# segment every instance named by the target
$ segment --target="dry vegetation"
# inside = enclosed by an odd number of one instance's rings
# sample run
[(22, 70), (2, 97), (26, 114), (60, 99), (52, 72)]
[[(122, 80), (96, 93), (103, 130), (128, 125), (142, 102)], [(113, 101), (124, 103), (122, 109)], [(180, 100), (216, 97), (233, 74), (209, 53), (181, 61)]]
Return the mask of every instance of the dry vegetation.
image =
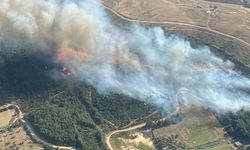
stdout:
[[(218, 31), (235, 37), (243, 40), (250, 43), (250, 9), (242, 7), (241, 5), (237, 5), (222, 3), (216, 3), (207, 1), (199, 0), (132, 0), (117, 0), (113, 1), (109, 0), (103, 0), (103, 3), (118, 12), (130, 18), (141, 20), (158, 21), (171, 21), (195, 25)], [(208, 43), (211, 45), (222, 47), (231, 57), (235, 58), (247, 66), (250, 66), (250, 46), (243, 43), (215, 33), (204, 31), (198, 34), (203, 34), (206, 35), (198, 38), (203, 38), (202, 42)], [(175, 25), (177, 28), (176, 31), (182, 31), (191, 27)], [(197, 35), (197, 30), (201, 30), (195, 27), (187, 30), (192, 34), (193, 31), (195, 31), (193, 36)], [(152, 25), (159, 25), (167, 27), (175, 28), (174, 25), (156, 23)], [(228, 46), (228, 42), (230, 42), (237, 46), (236, 47)], [(211, 42), (216, 41), (222, 42), (218, 44), (214, 44)], [(205, 39), (208, 38), (215, 37), (213, 41)], [(217, 40), (219, 36), (219, 40)]]
[[(109, 0), (103, 0), (104, 4), (110, 7), (124, 15), (128, 17), (141, 20), (160, 21), (173, 21), (194, 24), (201, 26), (207, 27), (207, 23), (209, 24), (209, 28), (215, 29), (222, 32), (241, 38), (246, 41), (250, 42), (250, 31), (249, 27), (250, 19), (250, 14), (248, 9), (243, 8), (239, 5), (234, 5), (222, 3), (216, 3), (199, 0), (137, 0), (117, 0), (113, 1)], [(209, 15), (208, 11), (212, 11)]]
[(121, 134), (115, 135), (112, 139), (112, 144), (114, 147), (114, 149), (125, 150), (150, 150), (155, 149), (153, 144), (153, 140), (148, 136), (147, 135), (140, 132), (134, 131), (136, 132), (123, 133), (119, 133)]
[(15, 114), (15, 110), (13, 109), (2, 109), (0, 113), (0, 150), (38, 150), (43, 149), (43, 147), (37, 144), (35, 144), (27, 134), (22, 125), (18, 120), (16, 115)]
[(41, 150), (43, 149), (40, 145), (36, 144), (34, 144), (30, 138), (26, 133), (26, 132), (22, 126), (18, 127), (12, 128), (11, 129), (4, 131), (1, 133), (0, 134), (0, 150), (11, 150), (11, 149), (15, 150), (19, 149), (20, 150)]
[(1, 112), (0, 113), (0, 128), (5, 127), (11, 122), (12, 117), (14, 114), (14, 110), (9, 110), (8, 108), (8, 110)]

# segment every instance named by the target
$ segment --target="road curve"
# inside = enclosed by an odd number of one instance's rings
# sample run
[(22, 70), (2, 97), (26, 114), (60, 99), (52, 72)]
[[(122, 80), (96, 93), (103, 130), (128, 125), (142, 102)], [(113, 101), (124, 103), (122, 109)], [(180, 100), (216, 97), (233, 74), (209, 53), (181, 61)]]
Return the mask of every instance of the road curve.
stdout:
[(106, 142), (108, 149), (113, 150), (114, 150), (112, 146), (110, 141), (112, 136), (115, 134), (123, 132), (125, 132), (138, 129), (143, 127), (147, 124), (145, 123), (141, 123), (141, 124), (131, 127), (125, 129), (117, 130), (113, 131), (106, 136)]
[(218, 34), (223, 36), (237, 41), (242, 43), (248, 47), (250, 48), (250, 43), (247, 42), (241, 39), (236, 37), (219, 31), (203, 26), (201, 26), (193, 24), (183, 22), (169, 21), (153, 21), (147, 20), (135, 19), (124, 15), (110, 7), (105, 5), (106, 4), (100, 3), (103, 7), (104, 8), (108, 10), (120, 18), (129, 22), (145, 23), (152, 24), (162, 24), (179, 25), (183, 26), (194, 27), (200, 29), (201, 29)]
[(55, 149), (68, 150), (76, 150), (72, 147), (66, 146), (62, 146), (54, 145), (45, 141), (41, 139), (36, 135), (34, 130), (31, 126), (28, 121), (24, 120), (24, 115), (20, 109), (21, 108), (17, 105), (13, 104), (7, 104), (5, 105), (0, 107), (0, 110), (3, 109), (7, 108), (8, 109), (12, 107), (13, 108), (14, 108), (18, 115), (16, 120), (20, 120), (30, 134), (33, 139), (40, 143), (42, 143), (46, 145), (48, 145), (53, 148)]
[[(140, 124), (124, 129), (116, 130), (109, 133), (106, 137), (106, 143), (109, 150), (114, 150), (111, 144), (111, 138), (114, 134), (130, 131), (142, 128), (143, 127), (146, 125), (146, 122)], [(182, 90), (178, 92), (177, 92), (175, 96), (175, 99), (177, 106), (175, 110), (176, 111), (174, 111), (161, 119), (159, 120), (163, 121), (178, 113), (180, 110), (179, 101), (178, 97), (181, 93), (182, 94), (187, 92)]]

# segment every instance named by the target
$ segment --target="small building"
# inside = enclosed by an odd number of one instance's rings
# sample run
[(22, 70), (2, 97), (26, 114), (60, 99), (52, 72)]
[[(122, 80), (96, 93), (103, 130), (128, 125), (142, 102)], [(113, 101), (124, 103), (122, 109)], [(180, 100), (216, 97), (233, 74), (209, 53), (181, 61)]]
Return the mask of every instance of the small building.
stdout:
[(237, 141), (233, 144), (237, 147), (241, 147), (243, 145), (238, 141)]

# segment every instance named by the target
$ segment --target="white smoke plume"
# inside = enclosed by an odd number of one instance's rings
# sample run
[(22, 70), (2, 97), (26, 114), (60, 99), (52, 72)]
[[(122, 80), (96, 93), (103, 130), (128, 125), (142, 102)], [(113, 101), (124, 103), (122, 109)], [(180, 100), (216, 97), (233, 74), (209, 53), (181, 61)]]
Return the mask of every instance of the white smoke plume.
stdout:
[(75, 1), (59, 0), (0, 0), (0, 41), (2, 45), (9, 45), (7, 51), (19, 51), (20, 47), (33, 46), (38, 50), (51, 51), (57, 53), (57, 61), (64, 64), (70, 71), (71, 74), (78, 80), (83, 81), (95, 87), (99, 92), (104, 93), (114, 92), (127, 95), (150, 103), (155, 105), (167, 107), (175, 105), (174, 97), (178, 90), (184, 87), (189, 89), (189, 93), (199, 97), (199, 104), (188, 98), (189, 103), (200, 105), (217, 110), (237, 110), (243, 107), (250, 108), (250, 102), (249, 95), (240, 89), (250, 89), (250, 80), (233, 71), (234, 64), (228, 61), (224, 61), (211, 53), (208, 47), (192, 48), (189, 42), (182, 39), (176, 36), (166, 36), (161, 28), (146, 28), (136, 24), (131, 25), (129, 29), (124, 30), (114, 26), (98, 1), (90, 0)]

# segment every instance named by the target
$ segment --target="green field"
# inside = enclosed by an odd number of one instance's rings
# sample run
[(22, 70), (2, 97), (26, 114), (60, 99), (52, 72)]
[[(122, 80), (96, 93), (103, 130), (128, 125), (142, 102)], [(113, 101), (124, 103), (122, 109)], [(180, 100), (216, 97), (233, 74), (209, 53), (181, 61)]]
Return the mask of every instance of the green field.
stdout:
[[(152, 130), (143, 130), (128, 132), (117, 134), (112, 137), (112, 144), (115, 149), (124, 148), (128, 149), (130, 148), (135, 148), (135, 147), (131, 147), (132, 143), (124, 143), (123, 139), (128, 139), (133, 140), (135, 134), (142, 134), (147, 139), (151, 139), (150, 141), (154, 142), (155, 149), (161, 149), (159, 145), (163, 145), (168, 149), (195, 149), (218, 150), (230, 150), (232, 149), (224, 137), (224, 133), (223, 129), (215, 117), (212, 113), (204, 109), (200, 108), (193, 108), (188, 110), (186, 109), (183, 115), (184, 117), (183, 121), (175, 125), (171, 125), (166, 127), (159, 128)], [(137, 149), (150, 149), (142, 144), (136, 147)]]
[(188, 110), (184, 115), (184, 120), (180, 123), (176, 125), (172, 125), (167, 127), (160, 128), (153, 130), (154, 137), (156, 138), (165, 137), (169, 137), (172, 135), (177, 135), (179, 140), (180, 141), (186, 144), (188, 147), (196, 149), (200, 148), (201, 149), (209, 149), (218, 150), (216, 149), (230, 150), (231, 148), (229, 144), (225, 141), (223, 134), (223, 130), (213, 114), (203, 109), (198, 108), (200, 109), (196, 109)]

